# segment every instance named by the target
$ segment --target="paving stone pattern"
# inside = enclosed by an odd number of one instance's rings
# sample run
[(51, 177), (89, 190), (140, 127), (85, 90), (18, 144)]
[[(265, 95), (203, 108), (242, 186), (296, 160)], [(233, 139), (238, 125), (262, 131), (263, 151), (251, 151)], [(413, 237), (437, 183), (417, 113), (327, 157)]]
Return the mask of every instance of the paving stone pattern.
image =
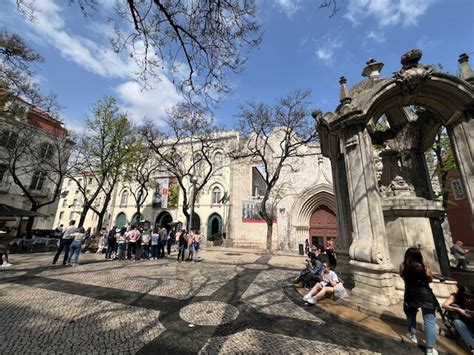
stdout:
[(50, 266), (53, 254), (27, 254), (10, 256), (14, 266), (0, 269), (0, 354), (50, 353), (55, 354), (93, 354), (270, 353), (390, 353), (413, 353), (414, 348), (347, 322), (322, 311), (316, 307), (306, 307), (290, 283), (303, 263), (304, 258), (285, 256), (268, 257), (256, 251), (202, 250), (202, 262), (177, 263), (174, 256), (156, 261), (104, 261), (103, 255), (81, 254), (81, 265), (76, 267)]

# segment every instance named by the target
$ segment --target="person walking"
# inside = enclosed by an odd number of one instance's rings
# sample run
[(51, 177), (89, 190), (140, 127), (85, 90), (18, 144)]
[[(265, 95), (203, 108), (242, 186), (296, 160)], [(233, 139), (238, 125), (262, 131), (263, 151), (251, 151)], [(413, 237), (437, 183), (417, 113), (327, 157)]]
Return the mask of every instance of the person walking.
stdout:
[(403, 262), (400, 266), (400, 275), (404, 281), (405, 285), (404, 300), (404, 311), (407, 317), (408, 329), (407, 337), (414, 343), (418, 343), (416, 335), (417, 330), (416, 317), (419, 307), (422, 310), (426, 343), (426, 354), (438, 354), (435, 348), (436, 340), (436, 319), (435, 312), (440, 306), (429, 285), (432, 281), (432, 271), (424, 265), (422, 254), (419, 248), (412, 247), (407, 249)]
[(67, 265), (76, 266), (78, 262), (81, 250), (82, 243), (85, 239), (86, 235), (85, 231), (83, 227), (79, 227), (75, 233), (73, 233), (73, 237), (74, 237), (73, 241), (70, 247), (70, 251), (69, 256), (67, 261)]
[(52, 264), (55, 265), (62, 251), (64, 250), (63, 266), (64, 264), (65, 266), (68, 259), (71, 244), (72, 244), (74, 239), (74, 235), (72, 235), (76, 232), (76, 228), (75, 225), (76, 221), (72, 219), (69, 223), (69, 225), (65, 230), (60, 241), (60, 244), (58, 249), (53, 259)]

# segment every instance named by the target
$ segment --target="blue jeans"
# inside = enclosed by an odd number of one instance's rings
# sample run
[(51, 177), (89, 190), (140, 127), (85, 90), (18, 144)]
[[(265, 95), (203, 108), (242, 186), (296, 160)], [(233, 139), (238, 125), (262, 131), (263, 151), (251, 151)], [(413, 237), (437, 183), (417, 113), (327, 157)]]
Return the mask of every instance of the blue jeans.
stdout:
[(153, 258), (157, 258), (158, 254), (158, 245), (151, 245), (151, 257)]
[(78, 261), (81, 249), (81, 241), (77, 240), (74, 240), (70, 247), (70, 251), (68, 261), (68, 263), (77, 263)]
[(119, 243), (118, 246), (118, 254), (120, 255), (118, 255), (120, 260), (126, 259), (125, 258), (125, 243)]
[[(427, 309), (423, 308), (422, 311), (423, 316), (426, 345), (427, 348), (434, 348), (436, 343), (436, 321), (435, 310), (431, 309)], [(419, 308), (410, 308), (405, 311), (407, 317), (408, 327), (409, 332), (416, 333), (417, 328), (416, 321), (416, 315)]]
[(463, 340), (469, 347), (474, 348), (474, 339), (466, 325), (461, 319), (454, 319), (453, 321), (453, 325), (454, 325), (457, 331)]

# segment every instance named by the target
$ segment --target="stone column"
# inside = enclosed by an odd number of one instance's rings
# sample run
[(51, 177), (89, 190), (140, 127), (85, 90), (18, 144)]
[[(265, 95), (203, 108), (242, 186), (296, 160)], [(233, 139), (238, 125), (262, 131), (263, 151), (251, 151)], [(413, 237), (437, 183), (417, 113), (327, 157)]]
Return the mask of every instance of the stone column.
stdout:
[(338, 229), (337, 248), (339, 250), (344, 249), (348, 250), (352, 242), (352, 227), (350, 215), (350, 207), (348, 197), (347, 179), (344, 159), (344, 155), (340, 155), (337, 157), (333, 157), (331, 160), (332, 174), (336, 200), (336, 217)]
[(349, 250), (351, 259), (350, 263), (353, 268), (355, 285), (352, 294), (382, 305), (397, 304), (398, 298), (395, 291), (392, 272), (393, 266), (390, 259), (386, 237), (382, 205), (372, 158), (373, 154), (371, 139), (364, 125), (354, 125), (343, 129), (343, 136), (341, 149), (344, 153), (348, 187), (348, 191), (353, 231), (352, 236), (352, 243)]
[(457, 164), (471, 211), (471, 224), (474, 229), (474, 115), (472, 111), (465, 113), (464, 120), (458, 122), (451, 127), (448, 127), (448, 132), (455, 155)]

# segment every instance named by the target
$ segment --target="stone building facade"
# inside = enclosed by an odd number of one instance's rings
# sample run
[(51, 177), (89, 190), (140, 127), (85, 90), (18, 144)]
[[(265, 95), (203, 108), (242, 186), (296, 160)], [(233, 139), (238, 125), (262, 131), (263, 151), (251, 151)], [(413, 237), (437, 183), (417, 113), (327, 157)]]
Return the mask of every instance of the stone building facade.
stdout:
[[(68, 133), (62, 122), (39, 109), (19, 99), (3, 101), (4, 106), (0, 111), (0, 203), (29, 211), (33, 205), (19, 185), (23, 185), (38, 203), (55, 201), (36, 210), (43, 216), (35, 217), (32, 229), (52, 229), (59, 200), (54, 198), (60, 179), (58, 172), (61, 166), (67, 164), (68, 153), (74, 144), (68, 138)], [(9, 231), (11, 236), (24, 233), (26, 227), (27, 218), (0, 217), (0, 229)], [(16, 154), (15, 168), (12, 168), (12, 156)], [(12, 169), (17, 177), (19, 181), (14, 181)], [(11, 152), (17, 150), (15, 154)]]
[[(231, 159), (228, 154), (232, 148), (238, 145), (240, 138), (237, 132), (222, 132), (222, 142), (212, 158), (214, 162), (222, 167), (210, 180), (196, 200), (192, 225), (209, 239), (226, 232), (228, 245), (243, 247), (265, 248), (266, 238), (266, 223), (258, 216), (258, 204), (263, 194), (262, 187), (258, 182), (258, 175), (261, 171), (259, 162), (242, 159)], [(323, 157), (318, 144), (303, 147), (299, 157), (291, 159), (281, 175), (281, 179), (275, 188), (275, 195), (272, 201), (275, 216), (273, 232), (273, 248), (297, 251), (306, 238), (317, 244), (324, 244), (329, 236), (337, 238), (336, 208), (332, 184), (331, 168), (329, 159)], [(175, 178), (164, 172), (157, 172), (156, 177), (156, 186), (149, 194), (138, 216), (128, 184), (123, 181), (116, 186), (103, 227), (109, 228), (126, 224), (148, 223), (152, 225), (170, 226), (177, 222), (185, 224), (186, 220), (182, 211), (183, 197), (176, 184)], [(67, 224), (70, 219), (78, 219), (82, 208), (80, 195), (74, 186), (75, 182), (65, 179), (63, 190), (69, 192), (61, 198), (56, 215), (55, 224)], [(95, 227), (97, 220), (93, 212), (89, 210), (83, 227)], [(188, 197), (191, 193), (192, 185), (186, 178)], [(96, 204), (101, 202), (100, 197)]]

